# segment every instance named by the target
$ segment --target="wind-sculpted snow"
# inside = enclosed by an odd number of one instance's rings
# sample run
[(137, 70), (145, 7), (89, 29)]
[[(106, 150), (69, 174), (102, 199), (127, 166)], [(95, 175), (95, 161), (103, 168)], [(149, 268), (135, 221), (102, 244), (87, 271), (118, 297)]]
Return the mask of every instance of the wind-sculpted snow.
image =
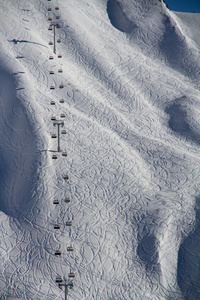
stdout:
[[(160, 1), (118, 1), (54, 0), (20, 1), (1, 1), (1, 65), (5, 65), (9, 72), (2, 71), (0, 84), (1, 114), (1, 162), (0, 177), (1, 181), (0, 246), (0, 299), (64, 299), (64, 293), (55, 281), (59, 276), (67, 280), (70, 272), (75, 272), (74, 288), (68, 291), (68, 299), (125, 299), (183, 299), (192, 295), (198, 298), (198, 236), (199, 158), (199, 40), (188, 36), (189, 20), (184, 26), (184, 15), (174, 14)], [(56, 29), (56, 54), (49, 42), (53, 40), (53, 30), (48, 30), (50, 22), (48, 18), (62, 27)], [(58, 141), (55, 137), (58, 131), (57, 125), (53, 126), (54, 120), (64, 121), (60, 142), (61, 152), (57, 152)], [(193, 26), (200, 25), (200, 19), (190, 14)], [(55, 252), (60, 250), (60, 255), (56, 257)], [(195, 245), (194, 249), (188, 241)]]

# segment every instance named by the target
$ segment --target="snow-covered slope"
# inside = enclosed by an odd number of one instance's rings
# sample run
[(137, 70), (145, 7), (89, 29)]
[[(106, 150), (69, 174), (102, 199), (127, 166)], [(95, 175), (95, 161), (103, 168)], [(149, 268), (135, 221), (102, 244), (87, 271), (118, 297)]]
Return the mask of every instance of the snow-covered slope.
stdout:
[[(59, 276), (68, 281), (70, 273), (74, 273), (73, 288), (68, 291), (68, 299), (94, 299), (98, 300), (113, 299), (199, 299), (199, 211), (200, 125), (199, 121), (200, 103), (200, 41), (198, 35), (200, 24), (200, 14), (171, 13), (163, 3), (157, 0), (90, 0), (40, 0), (30, 1), (0, 0), (0, 100), (1, 110), (0, 151), (1, 155), (0, 166), (0, 224), (0, 299), (64, 299), (64, 292), (55, 281)], [(62, 152), (57, 152), (58, 140), (51, 137), (57, 133), (58, 126), (54, 125), (53, 117), (64, 122), (64, 126), (59, 128), (66, 131), (60, 138)], [(49, 45), (49, 41), (54, 42), (53, 30), (47, 30), (52, 22), (61, 28), (55, 27), (56, 45)], [(53, 229), (57, 223), (61, 229)], [(58, 256), (54, 253), (58, 250), (62, 253)], [(64, 225), (71, 220), (72, 226)], [(69, 246), (75, 251), (68, 251)]]

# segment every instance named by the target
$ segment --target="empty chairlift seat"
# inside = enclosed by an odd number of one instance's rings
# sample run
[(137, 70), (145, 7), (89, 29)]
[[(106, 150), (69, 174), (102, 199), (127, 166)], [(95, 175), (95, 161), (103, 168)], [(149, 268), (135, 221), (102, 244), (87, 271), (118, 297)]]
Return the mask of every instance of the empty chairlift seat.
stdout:
[(64, 99), (60, 99), (59, 103), (60, 101), (60, 103), (64, 103)]
[(73, 247), (72, 246), (68, 246), (70, 247), (67, 247), (67, 251), (72, 252), (73, 251)]
[(56, 119), (55, 115), (54, 117), (53, 115), (51, 118), (52, 121), (55, 121)]
[(51, 105), (55, 105), (55, 101), (51, 101), (50, 105), (51, 103)]
[(66, 130), (62, 130), (61, 133), (62, 134), (66, 134)]
[(56, 256), (60, 256), (61, 255), (61, 251), (60, 250), (56, 250), (55, 253)]
[(75, 273), (71, 272), (68, 274), (69, 279), (70, 278), (74, 278), (75, 277)]
[(49, 45), (53, 45), (53, 42), (51, 41), (49, 41)]
[(49, 60), (53, 60), (55, 58), (53, 56), (49, 56)]
[(54, 229), (60, 229), (60, 225), (56, 224), (54, 225)]
[(62, 152), (62, 156), (67, 157), (67, 152)]
[(50, 17), (49, 16), (48, 21), (52, 21), (52, 18)]
[(53, 202), (53, 204), (57, 204), (55, 205), (59, 204), (59, 200), (55, 199)]
[(52, 155), (52, 159), (57, 159), (57, 155), (53, 154), (55, 155)]
[(60, 116), (61, 118), (65, 118), (65, 114), (63, 112)]
[(72, 222), (70, 221), (68, 221), (64, 224), (67, 226), (71, 226), (72, 224)]
[(54, 71), (50, 71), (49, 74), (53, 75), (54, 73)]
[(56, 134), (52, 134), (51, 137), (52, 138), (57, 138), (57, 135)]
[(69, 203), (70, 202), (70, 198), (66, 197), (68, 198), (65, 198), (64, 202)]
[(58, 54), (58, 58), (62, 58), (62, 55), (60, 54)]
[(49, 26), (48, 30), (51, 31), (52, 30), (52, 26)]
[(56, 279), (56, 283), (61, 283), (63, 281), (61, 277), (57, 276)]
[(52, 90), (55, 89), (55, 86), (50, 86), (51, 91)]

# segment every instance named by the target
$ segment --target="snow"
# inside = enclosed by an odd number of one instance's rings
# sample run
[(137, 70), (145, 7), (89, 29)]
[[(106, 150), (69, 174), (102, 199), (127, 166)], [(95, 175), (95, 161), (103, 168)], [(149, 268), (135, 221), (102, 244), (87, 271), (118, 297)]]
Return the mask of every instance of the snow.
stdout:
[[(200, 14), (174, 13), (167, 9), (164, 3), (156, 0), (108, 0), (70, 0), (66, 2), (59, 0), (41, 0), (29, 1), (0, 0), (0, 33), (1, 37), (0, 68), (0, 158), (0, 299), (64, 299), (64, 292), (55, 281), (58, 276), (68, 281), (70, 272), (75, 273), (74, 288), (68, 290), (68, 299), (172, 299), (199, 299), (199, 170), (200, 166), (199, 145), (200, 78), (199, 41)], [(67, 158), (57, 151), (57, 139), (50, 138), (52, 134), (57, 134), (57, 126), (53, 126), (52, 116), (63, 121), (66, 134), (61, 134), (61, 149), (67, 152)], [(53, 41), (53, 31), (48, 30), (50, 17), (62, 27), (56, 29), (56, 40), (60, 39), (62, 43), (56, 43), (56, 55), (48, 41)], [(72, 226), (65, 226), (66, 221), (72, 221)], [(56, 250), (62, 251), (60, 256), (55, 255)], [(60, 225), (60, 229), (54, 229), (55, 224)], [(75, 251), (67, 251), (70, 245)], [(52, 155), (57, 155), (57, 159), (52, 159)], [(65, 202), (65, 198), (70, 198), (70, 202)], [(57, 199), (60, 204), (52, 204)]]

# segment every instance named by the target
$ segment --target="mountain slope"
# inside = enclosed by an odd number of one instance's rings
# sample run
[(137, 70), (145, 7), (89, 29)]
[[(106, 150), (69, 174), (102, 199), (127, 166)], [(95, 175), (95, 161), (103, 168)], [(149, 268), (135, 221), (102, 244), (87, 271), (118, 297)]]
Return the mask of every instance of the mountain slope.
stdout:
[[(198, 214), (199, 180), (199, 145), (200, 141), (198, 111), (200, 106), (199, 97), (199, 40), (195, 31), (200, 25), (200, 15), (173, 13), (160, 1), (94, 0), (47, 1), (37, 0), (33, 2), (8, 0), (1, 0), (1, 57), (0, 87), (1, 115), (1, 199), (0, 290), (1, 299), (61, 299), (65, 295), (55, 282), (57, 276), (67, 279), (70, 272), (75, 272), (74, 288), (69, 291), (69, 299), (183, 299), (185, 294), (198, 299), (198, 275), (195, 267), (198, 263), (198, 256), (194, 249), (194, 263), (187, 253), (193, 250), (184, 246), (184, 239), (190, 238), (192, 229), (197, 233), (192, 238), (194, 245), (198, 244), (198, 226), (195, 227), (195, 219)], [(57, 140), (50, 137), (57, 132), (57, 125), (53, 126), (52, 116), (65, 123), (61, 130), (66, 130), (66, 134), (61, 134), (61, 149), (67, 152), (67, 157), (62, 156), (62, 152), (57, 152)], [(50, 19), (61, 27), (56, 29), (56, 55), (53, 51), (53, 30), (49, 30)], [(72, 227), (64, 226), (67, 221), (72, 221)], [(55, 256), (55, 250), (61, 250), (61, 256)], [(54, 229), (54, 224), (61, 225), (59, 230)], [(69, 246), (73, 246), (74, 252), (67, 251)], [(70, 203), (65, 202), (65, 198), (70, 198)], [(65, 180), (63, 175), (68, 175), (69, 179)], [(57, 159), (52, 159), (52, 155), (57, 155)], [(52, 204), (57, 199), (59, 204)], [(187, 280), (193, 276), (192, 282)]]

